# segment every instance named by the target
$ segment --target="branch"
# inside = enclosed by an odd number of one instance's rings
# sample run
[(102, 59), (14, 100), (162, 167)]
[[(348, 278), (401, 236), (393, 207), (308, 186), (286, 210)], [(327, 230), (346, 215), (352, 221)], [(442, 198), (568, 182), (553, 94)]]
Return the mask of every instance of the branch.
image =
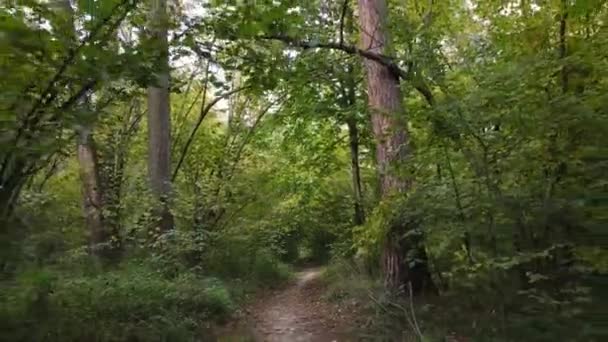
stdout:
[[(133, 1), (124, 0), (112, 9), (110, 15), (102, 19), (90, 32), (88, 36), (81, 41), (79, 45), (69, 50), (68, 54), (51, 80), (41, 94), (37, 101), (25, 116), (24, 129), (28, 128), (30, 117), (34, 115), (41, 105), (46, 105), (55, 99), (58, 90), (56, 86), (67, 69), (75, 59), (80, 51), (90, 42), (92, 41), (106, 24), (110, 24), (109, 28), (109, 33), (113, 32), (124, 19), (131, 9), (134, 8), (137, 2)], [(110, 23), (115, 13), (125, 4), (127, 5), (125, 10), (114, 23)]]
[(340, 21), (340, 28), (339, 33), (340, 37), (339, 42), (340, 45), (343, 45), (344, 39), (344, 29), (345, 17), (347, 12), (349, 0), (344, 0), (342, 8), (341, 16)]
[(262, 110), (258, 115), (254, 123), (247, 133), (240, 145), (238, 149), (229, 173), (228, 172), (227, 181), (230, 181), (232, 178), (236, 168), (241, 158), (242, 153), (245, 147), (253, 135), (257, 127), (266, 113), (268, 113), (271, 108), (281, 102), (285, 102), (284, 98), (276, 101), (273, 101), (266, 106)]
[(431, 108), (435, 107), (436, 102), (434, 96), (432, 92), (426, 83), (419, 76), (418, 79), (412, 82), (414, 87), (424, 98), (428, 104)]
[(141, 120), (147, 112), (147, 110), (144, 110), (137, 114), (137, 115), (133, 120), (129, 126), (125, 133), (128, 137), (129, 136), (134, 133), (137, 128), (138, 125)]
[[(197, 93), (193, 101), (189, 106), (186, 112), (182, 114), (186, 101), (180, 110), (180, 115), (182, 119), (179, 126), (178, 126), (174, 135), (174, 141), (179, 141), (181, 137), (182, 129), (186, 123), (187, 119), (202, 93), (203, 95), (202, 102), (201, 106), (205, 106), (205, 104), (207, 97), (206, 97), (209, 80), (208, 74), (209, 74), (210, 61), (207, 61), (205, 69), (204, 80), (205, 80), (203, 86)], [(193, 72), (191, 81), (193, 80), (195, 73)], [(176, 146), (174, 144), (172, 151), (173, 154), (173, 150)], [(190, 85), (187, 87), (190, 88)]]
[[(18, 144), (23, 134), (31, 127), (35, 125), (42, 118), (36, 117), (37, 111), (42, 107), (48, 105), (58, 97), (59, 86), (59, 82), (68, 68), (76, 58), (81, 49), (93, 40), (105, 25), (109, 23), (109, 32), (106, 32), (107, 35), (115, 30), (126, 17), (131, 9), (136, 7), (138, 1), (123, 0), (112, 9), (110, 14), (104, 18), (91, 30), (89, 35), (81, 41), (78, 46), (69, 50), (68, 54), (51, 80), (46, 86), (40, 96), (29, 111), (26, 113), (21, 125), (17, 129), (14, 140), (14, 145)], [(84, 85), (76, 95), (79, 96), (95, 86), (96, 81), (91, 81)], [(60, 106), (60, 110), (66, 110), (79, 98), (73, 96)], [(8, 166), (10, 154), (7, 154), (0, 167), (0, 175), (3, 174)], [(118, 20), (111, 22), (115, 13), (124, 5), (126, 5), (125, 11), (118, 16)]]
[[(331, 43), (309, 42), (285, 35), (265, 35), (260, 38), (264, 40), (273, 40), (280, 41), (290, 46), (305, 49), (312, 49), (317, 48), (341, 51), (351, 55), (358, 55), (369, 60), (373, 60), (380, 64), (385, 66), (395, 75), (401, 79), (411, 81), (413, 80), (411, 74), (412, 63), (408, 63), (408, 72), (399, 66), (395, 61), (393, 57), (372, 52), (368, 50), (361, 49), (354, 46), (344, 44), (343, 37), (344, 21), (348, 6), (348, 0), (344, 0), (341, 17), (340, 26), (340, 39), (338, 43)], [(414, 82), (414, 87), (424, 98), (430, 107), (435, 107), (435, 102), (434, 96), (426, 83), (420, 78)], [(200, 57), (208, 58), (208, 54), (201, 53), (200, 49), (194, 49)], [(237, 40), (237, 37), (228, 37), (229, 40)], [(189, 27), (183, 34), (193, 27)]]
[[(287, 101), (283, 99), (277, 99), (279, 100), (273, 101), (266, 106), (262, 110), (258, 115), (253, 125), (248, 131), (239, 146), (229, 172), (226, 177), (219, 182), (214, 194), (216, 200), (219, 200), (219, 195), (221, 191), (225, 184), (229, 183), (233, 177), (236, 169), (241, 159), (242, 152), (247, 144), (254, 133), (256, 128), (262, 119), (269, 110), (275, 105), (281, 102)], [(225, 210), (223, 210), (214, 220), (212, 226), (215, 226), (223, 217)]]
[(271, 35), (262, 37), (267, 40), (275, 40), (283, 42), (287, 45), (304, 49), (311, 49), (318, 48), (342, 51), (348, 54), (354, 55), (358, 55), (369, 60), (375, 61), (387, 67), (393, 74), (399, 78), (407, 81), (411, 81), (414, 87), (424, 98), (430, 107), (434, 107), (436, 103), (433, 93), (422, 77), (413, 74), (411, 70), (413, 68), (412, 63), (408, 63), (408, 73), (395, 62), (393, 57), (375, 53), (368, 50), (359, 49), (359, 48), (341, 43), (315, 43), (296, 39), (292, 37), (281, 35)]
[(388, 68), (393, 74), (399, 78), (404, 79), (408, 79), (408, 73), (397, 64), (392, 57), (372, 52), (368, 50), (364, 50), (359, 48), (341, 43), (321, 43), (304, 41), (291, 37), (283, 35), (270, 35), (266, 36), (263, 36), (262, 39), (269, 40), (275, 40), (283, 42), (287, 45), (304, 49), (311, 49), (318, 48), (342, 51), (349, 54), (361, 56), (369, 60), (372, 60)]
[(198, 119), (188, 139), (181, 152), (180, 158), (171, 178), (172, 182), (175, 180), (188, 152), (188, 150), (194, 139), (194, 138), (204, 119), (213, 107), (216, 104), (220, 101), (225, 98), (248, 88), (250, 87), (241, 87), (232, 90), (220, 95), (215, 98), (208, 104), (201, 107), (201, 111)]
[[(88, 92), (94, 88), (97, 83), (97, 79), (90, 80), (81, 87), (79, 91), (74, 94), (63, 103), (59, 108), (59, 112), (64, 111), (70, 108)], [(57, 115), (51, 116), (51, 120), (57, 119)]]

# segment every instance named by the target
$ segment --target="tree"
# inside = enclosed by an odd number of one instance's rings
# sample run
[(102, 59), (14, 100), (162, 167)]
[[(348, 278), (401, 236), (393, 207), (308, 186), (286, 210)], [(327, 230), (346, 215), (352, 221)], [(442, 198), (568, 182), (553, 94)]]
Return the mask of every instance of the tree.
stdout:
[[(94, 255), (99, 256), (104, 255), (103, 250), (107, 251), (107, 245), (111, 236), (104, 223), (102, 189), (100, 181), (98, 157), (93, 138), (92, 129), (90, 119), (86, 118), (76, 127), (77, 144), (77, 157), (82, 189), (82, 198), (84, 215), (86, 219), (89, 247), (90, 252)], [(76, 36), (77, 38), (74, 16), (74, 11), (69, 0), (60, 0), (55, 3), (59, 15), (65, 19), (61, 22), (66, 25), (63, 28), (67, 33), (68, 44), (72, 45), (77, 43)], [(78, 100), (80, 107), (86, 111), (90, 105), (88, 94), (84, 93)]]
[[(351, 176), (353, 192), (353, 207), (354, 211), (353, 222), (356, 226), (365, 223), (365, 215), (361, 182), (361, 177), (359, 155), (359, 148), (360, 142), (358, 122), (356, 115), (357, 84), (355, 80), (355, 72), (353, 63), (347, 63), (345, 73), (340, 83), (341, 101), (341, 105), (346, 112), (346, 120), (349, 138), (349, 146), (351, 162)], [(345, 33), (349, 36), (353, 35), (354, 27), (354, 20), (352, 11), (349, 5), (349, 1), (344, 1), (341, 11), (339, 35), (339, 41), (343, 44), (345, 37)]]
[(169, 230), (173, 227), (173, 218), (169, 208), (169, 203), (171, 188), (171, 149), (170, 145), (171, 129), (169, 92), (170, 80), (168, 37), (168, 20), (166, 0), (151, 0), (149, 33), (152, 47), (154, 74), (152, 82), (148, 87), (148, 169), (151, 187), (153, 193), (157, 201), (157, 214), (160, 219), (159, 224), (160, 229), (164, 231)]
[[(349, 137), (349, 146), (351, 162), (351, 173), (354, 203), (353, 202), (354, 210), (353, 224), (360, 225), (365, 222), (365, 215), (363, 203), (363, 198), (361, 182), (361, 177), (359, 157), (359, 130), (357, 120), (353, 113), (349, 113), (346, 120)], [(347, 108), (354, 105), (355, 101), (354, 82), (351, 82), (350, 86), (345, 91), (346, 95), (345, 104), (344, 104)], [(352, 75), (349, 75), (349, 80), (352, 80)]]
[(83, 208), (86, 220), (89, 237), (89, 243), (91, 248), (91, 252), (96, 255), (102, 255), (101, 250), (107, 248), (101, 245), (109, 242), (110, 235), (104, 224), (103, 213), (102, 191), (99, 180), (98, 160), (92, 134), (88, 128), (82, 128), (78, 130), (77, 151), (77, 155), (79, 166), (79, 171), (82, 184), (83, 202)]
[[(405, 180), (393, 170), (407, 161), (413, 152), (407, 129), (407, 121), (403, 118), (404, 112), (400, 87), (400, 76), (386, 65), (368, 58), (364, 61), (367, 73), (368, 104), (371, 112), (372, 128), (376, 143), (376, 159), (382, 199), (389, 201), (394, 197), (404, 196), (411, 186), (411, 180)], [(410, 282), (415, 293), (434, 288), (429, 270), (425, 251), (418, 233), (413, 230), (417, 227), (403, 227), (403, 222), (390, 222), (385, 239), (382, 256), (382, 266), (385, 286), (395, 289)], [(361, 29), (361, 49), (383, 56), (389, 49), (390, 39), (386, 21), (388, 10), (385, 0), (359, 0), (359, 18)], [(402, 238), (405, 233), (408, 238)]]

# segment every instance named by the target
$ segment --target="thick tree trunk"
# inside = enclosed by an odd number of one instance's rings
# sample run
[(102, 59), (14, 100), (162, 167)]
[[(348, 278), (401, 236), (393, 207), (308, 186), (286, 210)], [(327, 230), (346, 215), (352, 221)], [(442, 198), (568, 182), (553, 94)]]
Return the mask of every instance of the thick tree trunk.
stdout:
[(103, 218), (102, 196), (99, 181), (99, 174), (96, 151), (91, 133), (88, 129), (81, 129), (78, 133), (77, 154), (79, 165), (79, 171), (82, 185), (83, 203), (84, 212), (88, 229), (89, 243), (92, 254), (99, 256), (110, 248), (104, 244), (109, 243), (110, 235), (104, 227)]
[(148, 168), (151, 188), (158, 201), (156, 212), (160, 220), (158, 226), (163, 231), (170, 230), (173, 226), (173, 218), (169, 208), (169, 200), (171, 189), (170, 179), (171, 175), (170, 152), (171, 126), (170, 117), (169, 84), (170, 80), (168, 60), (169, 56), (168, 46), (166, 0), (151, 0), (150, 26), (149, 32), (156, 48), (155, 52), (155, 78), (148, 88), (148, 136), (149, 140), (148, 153)]
[[(382, 198), (387, 199), (405, 192), (410, 188), (410, 181), (403, 179), (392, 169), (404, 163), (411, 153), (411, 149), (401, 99), (399, 76), (384, 65), (372, 60), (366, 59), (368, 102), (371, 112), (373, 133), (376, 140), (376, 159)], [(416, 227), (404, 227), (401, 222), (393, 222), (389, 228), (383, 249), (382, 264), (385, 284), (388, 288), (398, 289), (410, 282), (415, 293), (434, 289), (428, 266), (426, 254), (419, 234), (408, 234), (409, 238), (401, 238), (405, 233)], [(361, 48), (380, 54), (386, 54), (389, 41), (385, 20), (388, 14), (385, 0), (359, 0), (359, 16), (361, 32)], [(415, 255), (416, 261), (411, 257)]]

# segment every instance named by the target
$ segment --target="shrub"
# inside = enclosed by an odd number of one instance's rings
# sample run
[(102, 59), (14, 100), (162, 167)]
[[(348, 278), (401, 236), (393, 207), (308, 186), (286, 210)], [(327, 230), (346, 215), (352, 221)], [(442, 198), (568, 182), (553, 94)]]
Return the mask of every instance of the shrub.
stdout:
[(279, 284), (287, 280), (291, 277), (291, 269), (286, 264), (282, 262), (269, 251), (262, 249), (255, 254), (252, 271), (252, 278), (256, 280), (260, 284), (265, 284), (274, 285)]
[(378, 281), (367, 274), (362, 267), (355, 263), (344, 259), (334, 259), (326, 268), (322, 276), (323, 281), (327, 284), (327, 288), (326, 297), (331, 300), (339, 301), (345, 299), (350, 299), (362, 302), (369, 302), (369, 293), (374, 293), (381, 290), (382, 286)]
[(291, 270), (280, 258), (277, 253), (268, 248), (262, 247), (252, 239), (244, 237), (225, 237), (216, 241), (215, 242), (212, 249), (202, 257), (202, 267), (205, 271), (231, 281), (240, 280), (252, 280), (255, 285), (263, 286), (279, 284), (289, 279), (291, 275)]
[(144, 266), (132, 264), (122, 269), (91, 276), (71, 275), (42, 270), (23, 273), (16, 282), (10, 285), (0, 298), (1, 303), (0, 316), (2, 323), (0, 339), (14, 341), (86, 341), (183, 341), (190, 340), (200, 332), (202, 322), (212, 319), (221, 320), (226, 318), (234, 308), (230, 295), (219, 279), (209, 278), (204, 279), (190, 273), (184, 273), (170, 280)]

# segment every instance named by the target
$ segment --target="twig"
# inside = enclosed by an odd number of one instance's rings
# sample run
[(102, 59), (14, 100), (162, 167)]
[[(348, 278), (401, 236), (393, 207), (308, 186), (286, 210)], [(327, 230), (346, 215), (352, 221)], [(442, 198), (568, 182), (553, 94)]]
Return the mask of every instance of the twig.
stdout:
[(220, 95), (213, 99), (210, 103), (205, 106), (203, 105), (200, 112), (199, 117), (183, 149), (182, 149), (180, 157), (172, 176), (171, 180), (174, 181), (175, 180), (188, 152), (188, 150), (193, 141), (195, 136), (203, 121), (206, 116), (213, 107), (216, 104), (223, 99), (250, 87), (241, 87), (232, 90)]

